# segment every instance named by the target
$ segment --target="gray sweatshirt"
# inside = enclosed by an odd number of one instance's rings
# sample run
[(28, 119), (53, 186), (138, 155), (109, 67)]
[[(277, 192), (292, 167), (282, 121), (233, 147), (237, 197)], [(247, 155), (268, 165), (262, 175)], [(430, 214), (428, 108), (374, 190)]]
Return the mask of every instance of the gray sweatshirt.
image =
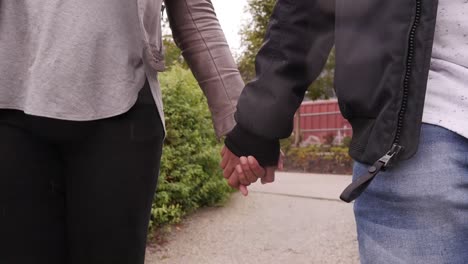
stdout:
[[(146, 78), (149, 83), (160, 114), (164, 121), (161, 93), (157, 75), (164, 67), (161, 33), (161, 7), (163, 0), (49, 0), (45, 1), (31, 0), (0, 0), (0, 109), (7, 108), (22, 110), (29, 114), (68, 120), (95, 120), (123, 113), (132, 106)], [(174, 37), (207, 99), (216, 133), (220, 138), (235, 126), (234, 115), (238, 98), (244, 86), (243, 82), (218, 21), (210, 0), (167, 0), (166, 7)]]
[(117, 115), (126, 112), (136, 101), (137, 95), (145, 80), (145, 71), (143, 67), (142, 54), (143, 47), (140, 41), (139, 25), (136, 1), (120, 0), (92, 0), (74, 1), (52, 0), (45, 1), (25, 0), (6, 0), (1, 3), (0, 13), (0, 108), (18, 109), (33, 115), (70, 120), (94, 120)]

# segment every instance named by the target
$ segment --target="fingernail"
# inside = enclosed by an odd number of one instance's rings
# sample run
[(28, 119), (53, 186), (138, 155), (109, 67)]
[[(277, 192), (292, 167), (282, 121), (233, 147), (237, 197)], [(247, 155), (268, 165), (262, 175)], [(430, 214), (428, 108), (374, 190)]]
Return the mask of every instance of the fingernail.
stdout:
[(248, 161), (247, 160), (245, 157), (241, 157), (240, 160), (241, 164), (243, 164), (243, 165), (247, 164)]

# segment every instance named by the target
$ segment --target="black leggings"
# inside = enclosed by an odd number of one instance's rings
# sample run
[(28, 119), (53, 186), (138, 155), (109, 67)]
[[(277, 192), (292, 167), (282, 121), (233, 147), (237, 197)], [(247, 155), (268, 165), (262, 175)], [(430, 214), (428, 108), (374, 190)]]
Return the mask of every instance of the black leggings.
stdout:
[(96, 121), (82, 122), (66, 121), (30, 116), (16, 110), (0, 110), (0, 264), (61, 264), (65, 263), (94, 264), (138, 264), (144, 262), (147, 229), (153, 197), (155, 191), (162, 149), (163, 133), (162, 124), (153, 100), (151, 103), (140, 98), (134, 107), (126, 113), (116, 117)]

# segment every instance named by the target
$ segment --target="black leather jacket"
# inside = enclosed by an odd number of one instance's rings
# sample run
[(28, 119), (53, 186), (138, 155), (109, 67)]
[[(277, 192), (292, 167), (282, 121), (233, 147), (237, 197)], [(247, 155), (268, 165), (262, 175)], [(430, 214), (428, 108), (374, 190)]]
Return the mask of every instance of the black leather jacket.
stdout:
[(331, 49), (335, 45), (336, 53), (335, 88), (342, 114), (353, 126), (353, 137), (350, 148), (350, 155), (356, 160), (373, 165), (379, 169), (387, 167), (389, 161), (410, 158), (417, 151), (435, 28), (438, 0), (278, 0), (264, 43), (256, 59), (256, 78), (246, 86), (238, 103), (236, 117), (238, 124), (226, 139), (226, 145), (237, 155), (255, 155), (262, 165), (273, 165), (277, 163), (279, 146), (278, 139), (288, 137), (292, 131), (294, 114), (302, 101), (307, 87), (320, 73)]

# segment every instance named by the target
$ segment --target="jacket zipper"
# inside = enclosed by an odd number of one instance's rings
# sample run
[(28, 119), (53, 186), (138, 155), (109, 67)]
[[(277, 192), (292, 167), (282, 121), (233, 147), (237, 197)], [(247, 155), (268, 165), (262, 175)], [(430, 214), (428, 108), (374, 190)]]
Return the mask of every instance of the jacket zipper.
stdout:
[(410, 84), (410, 80), (412, 73), (412, 67), (414, 58), (416, 31), (420, 23), (422, 8), (422, 0), (416, 0), (416, 11), (412, 26), (409, 33), (408, 52), (406, 59), (406, 70), (403, 82), (403, 95), (402, 102), (398, 116), (397, 128), (392, 147), (388, 152), (370, 167), (369, 167), (366, 175), (362, 176), (360, 181), (358, 180), (347, 187), (340, 197), (344, 202), (350, 202), (357, 198), (365, 189), (380, 171), (385, 171), (386, 168), (390, 166), (392, 160), (396, 158), (403, 148), (400, 144), (400, 139), (403, 127), (403, 123), (407, 108)]
[(397, 129), (394, 141), (394, 144), (400, 144), (400, 138), (403, 125), (403, 119), (405, 115), (407, 107), (409, 93), (410, 79), (412, 72), (412, 68), (415, 50), (415, 43), (416, 31), (420, 23), (421, 17), (422, 7), (422, 0), (416, 0), (416, 12), (414, 21), (412, 27), (410, 31), (408, 47), (408, 54), (406, 60), (406, 69), (403, 86), (403, 97), (401, 106), (398, 118)]

